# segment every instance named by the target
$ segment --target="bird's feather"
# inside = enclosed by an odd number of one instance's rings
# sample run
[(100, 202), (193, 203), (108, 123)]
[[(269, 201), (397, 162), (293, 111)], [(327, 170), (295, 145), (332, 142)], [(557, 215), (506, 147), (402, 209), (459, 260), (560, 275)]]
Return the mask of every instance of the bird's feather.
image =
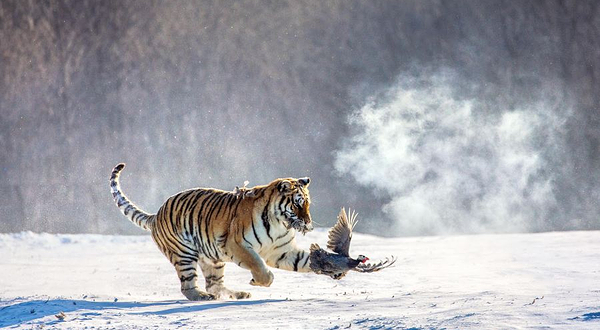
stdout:
[(357, 222), (357, 215), (355, 211), (349, 210), (350, 216), (349, 218), (344, 208), (342, 208), (338, 216), (338, 220), (336, 224), (330, 230), (328, 234), (329, 239), (327, 244), (327, 248), (328, 248), (336, 253), (349, 257), (349, 248), (352, 236), (352, 232)]
[(366, 273), (376, 272), (389, 267), (393, 265), (396, 262), (397, 258), (393, 256), (390, 258), (386, 258), (385, 262), (383, 260), (373, 264), (369, 263), (370, 264), (359, 264), (354, 270), (359, 272)]

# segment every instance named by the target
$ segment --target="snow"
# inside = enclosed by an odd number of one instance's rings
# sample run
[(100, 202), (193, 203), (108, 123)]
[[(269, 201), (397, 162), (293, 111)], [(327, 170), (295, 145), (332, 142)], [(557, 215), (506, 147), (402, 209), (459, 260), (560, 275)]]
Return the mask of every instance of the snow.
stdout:
[[(372, 274), (350, 273), (339, 282), (322, 275), (303, 274), (274, 270), (275, 280), (270, 289), (249, 286), (250, 273), (232, 264), (227, 264), (225, 282), (229, 288), (252, 292), (250, 300), (229, 301), (187, 302), (181, 294), (175, 271), (148, 236), (56, 235), (26, 232), (0, 235), (0, 328), (106, 328), (127, 329), (150, 328), (247, 329), (478, 329), (600, 329), (600, 231), (527, 234), (392, 238), (355, 234), (351, 248), (352, 255), (365, 254), (374, 261), (393, 254), (399, 258), (395, 266)], [(321, 229), (298, 238), (299, 245), (307, 249), (313, 241), (325, 247), (326, 231)], [(67, 316), (61, 321), (54, 316), (62, 311)]]

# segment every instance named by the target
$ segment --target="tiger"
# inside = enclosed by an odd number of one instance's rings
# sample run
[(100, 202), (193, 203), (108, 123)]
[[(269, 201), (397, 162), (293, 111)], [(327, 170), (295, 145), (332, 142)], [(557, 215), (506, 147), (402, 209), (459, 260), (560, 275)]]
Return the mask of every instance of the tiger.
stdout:
[[(308, 188), (311, 178), (279, 178), (266, 185), (238, 188), (233, 191), (227, 191), (211, 188), (195, 188), (182, 191), (168, 198), (154, 215), (145, 212), (129, 200), (120, 187), (119, 177), (126, 164), (122, 163), (115, 166), (110, 177), (111, 192), (116, 205), (127, 218), (139, 227), (150, 232), (153, 240), (174, 267), (180, 281), (182, 294), (189, 300), (240, 299), (251, 298), (251, 293), (231, 290), (223, 285), (225, 262), (232, 262), (251, 272), (250, 285), (269, 287), (275, 278), (267, 266), (294, 272), (311, 272), (309, 252), (296, 247), (296, 232), (306, 233), (314, 229), (309, 209), (311, 202)], [(198, 286), (198, 265), (205, 280), (205, 291), (201, 291)]]

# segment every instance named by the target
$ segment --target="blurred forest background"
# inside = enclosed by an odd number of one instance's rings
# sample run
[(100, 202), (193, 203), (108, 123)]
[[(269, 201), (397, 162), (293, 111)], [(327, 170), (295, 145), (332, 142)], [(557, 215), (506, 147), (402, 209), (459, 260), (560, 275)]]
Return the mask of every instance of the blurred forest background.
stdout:
[[(119, 213), (109, 194), (108, 177), (114, 164), (127, 162), (121, 182), (125, 193), (143, 209), (154, 213), (167, 197), (185, 188), (204, 186), (229, 190), (249, 179), (251, 185), (265, 184), (275, 178), (311, 176), (312, 216), (320, 226), (331, 226), (341, 205), (356, 208), (360, 214), (359, 231), (382, 235), (404, 235), (394, 228), (395, 218), (381, 209), (392, 198), (387, 192), (364, 183), (336, 167), (337, 155), (357, 130), (348, 119), (370, 99), (407, 75), (426, 80), (425, 73), (451, 69), (455, 78), (452, 89), (458, 98), (486, 100), (479, 112), (503, 112), (537, 100), (552, 98), (550, 113), (567, 113), (558, 135), (564, 142), (560, 159), (548, 155), (546, 171), (552, 171), (553, 212), (545, 219), (533, 219), (530, 231), (586, 229), (600, 229), (600, 6), (598, 1), (432, 1), (254, 1), (59, 1), (9, 0), (0, 2), (0, 233), (27, 230), (49, 232), (142, 233)], [(433, 228), (410, 234), (438, 233)]]

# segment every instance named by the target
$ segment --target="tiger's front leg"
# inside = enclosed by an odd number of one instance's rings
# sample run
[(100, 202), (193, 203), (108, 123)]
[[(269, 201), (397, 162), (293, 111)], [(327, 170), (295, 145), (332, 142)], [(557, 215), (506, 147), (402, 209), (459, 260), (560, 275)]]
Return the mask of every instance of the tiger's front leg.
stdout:
[(260, 256), (251, 248), (237, 244), (233, 244), (230, 248), (233, 253), (233, 261), (241, 267), (250, 270), (253, 277), (250, 283), (251, 285), (268, 287), (272, 284), (274, 277), (273, 273), (267, 268), (267, 266)]
[(291, 245), (288, 249), (281, 251), (277, 251), (269, 256), (266, 260), (268, 265), (272, 267), (290, 271), (303, 272), (312, 272), (310, 265), (310, 253)]

